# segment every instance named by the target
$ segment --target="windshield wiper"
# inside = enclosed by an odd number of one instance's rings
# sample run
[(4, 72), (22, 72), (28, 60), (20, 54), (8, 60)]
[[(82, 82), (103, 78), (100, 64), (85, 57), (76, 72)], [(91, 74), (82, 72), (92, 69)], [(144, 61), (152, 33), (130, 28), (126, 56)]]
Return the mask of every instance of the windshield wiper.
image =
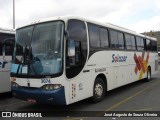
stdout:
[[(20, 64), (18, 66), (16, 75), (17, 73), (18, 75), (19, 70), (21, 65), (25, 65), (26, 63), (26, 59), (27, 55), (26, 50), (27, 52), (27, 45), (26, 45), (23, 51), (23, 56), (21, 57)], [(22, 68), (21, 67), (21, 69), (22, 69)], [(21, 71), (21, 73), (22, 73), (22, 72)]]
[[(18, 74), (21, 64), (22, 66), (23, 57), (21, 57), (20, 64), (18, 66), (16, 74)], [(21, 71), (21, 73), (22, 73), (22, 72)]]
[[(38, 75), (37, 71), (35, 69), (32, 63), (33, 63), (32, 48), (31, 46), (29, 52), (29, 56), (28, 60), (29, 58), (28, 65), (28, 74), (30, 71), (30, 65), (32, 68), (33, 72), (37, 75)], [(32, 58), (32, 62), (31, 64), (31, 60)]]

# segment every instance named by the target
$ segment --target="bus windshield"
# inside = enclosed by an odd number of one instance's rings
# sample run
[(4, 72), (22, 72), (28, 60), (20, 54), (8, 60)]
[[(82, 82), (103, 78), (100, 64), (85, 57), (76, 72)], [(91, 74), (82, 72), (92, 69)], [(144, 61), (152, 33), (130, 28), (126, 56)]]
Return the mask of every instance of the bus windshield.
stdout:
[(13, 55), (13, 61), (11, 69), (11, 74), (24, 75), (38, 76), (43, 75), (54, 75), (62, 72), (62, 51), (63, 41), (62, 43), (63, 37), (64, 25), (62, 21), (57, 21), (53, 22), (45, 23), (38, 24), (23, 28), (17, 30), (16, 33), (16, 43)]

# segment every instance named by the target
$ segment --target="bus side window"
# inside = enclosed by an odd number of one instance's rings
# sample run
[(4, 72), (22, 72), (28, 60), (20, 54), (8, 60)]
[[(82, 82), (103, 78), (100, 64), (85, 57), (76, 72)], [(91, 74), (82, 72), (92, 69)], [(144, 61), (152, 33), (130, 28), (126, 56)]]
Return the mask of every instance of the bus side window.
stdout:
[(131, 36), (129, 34), (125, 34), (125, 38), (126, 48), (127, 50), (131, 50), (132, 48)]
[(14, 47), (14, 41), (12, 40), (6, 40), (4, 44), (3, 45), (5, 44), (5, 55), (7, 56), (9, 56), (7, 55), (12, 56), (13, 51)]
[(100, 48), (101, 44), (100, 43), (100, 37), (99, 26), (89, 23), (88, 26), (89, 34), (90, 42), (90, 46), (93, 48)]
[(157, 42), (155, 41), (151, 41), (151, 47), (152, 45), (151, 49), (153, 52), (157, 52)]
[(118, 32), (114, 30), (110, 30), (110, 34), (111, 46), (112, 49), (118, 49), (119, 48), (118, 37), (117, 39), (118, 35)]
[(132, 35), (125, 33), (125, 39), (126, 43), (125, 41), (126, 45), (126, 49), (129, 50), (136, 50), (136, 44), (135, 37)]
[(104, 48), (108, 48), (109, 46), (109, 41), (108, 34), (108, 30), (105, 28), (100, 28), (100, 33), (101, 47)]
[(1, 36), (0, 37), (0, 55), (2, 55), (2, 50), (3, 48)]
[(119, 32), (118, 33), (118, 39), (119, 45), (119, 49), (122, 49), (123, 51), (124, 47), (124, 38), (123, 33)]
[(2, 49), (4, 52), (4, 48), (6, 53), (4, 54), (7, 55), (11, 56), (13, 51), (14, 43), (14, 39), (15, 35), (13, 34), (14, 35), (10, 34), (1, 33), (0, 36), (0, 49), (1, 47), (0, 52), (1, 56), (2, 54)]
[(148, 39), (146, 39), (146, 49), (147, 51), (151, 51), (152, 46), (151, 45), (151, 41)]
[(136, 36), (137, 49), (138, 50), (142, 51), (143, 49), (144, 51), (144, 39), (140, 37)]
[(132, 50), (136, 50), (136, 44), (135, 37), (131, 35), (131, 38)]

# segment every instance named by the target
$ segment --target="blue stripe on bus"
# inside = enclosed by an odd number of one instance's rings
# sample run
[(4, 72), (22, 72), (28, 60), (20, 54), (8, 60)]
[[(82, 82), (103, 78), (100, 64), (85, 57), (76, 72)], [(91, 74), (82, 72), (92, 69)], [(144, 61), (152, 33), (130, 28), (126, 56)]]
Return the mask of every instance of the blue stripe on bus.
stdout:
[(64, 92), (64, 87), (62, 87), (56, 90), (48, 91), (44, 90), (40, 88), (34, 88), (20, 87), (18, 88), (12, 87), (12, 92), (14, 96), (14, 97), (19, 99), (26, 100), (26, 101), (30, 99), (33, 100), (35, 100), (37, 104), (38, 103), (50, 104), (61, 105), (66, 105), (65, 93)]

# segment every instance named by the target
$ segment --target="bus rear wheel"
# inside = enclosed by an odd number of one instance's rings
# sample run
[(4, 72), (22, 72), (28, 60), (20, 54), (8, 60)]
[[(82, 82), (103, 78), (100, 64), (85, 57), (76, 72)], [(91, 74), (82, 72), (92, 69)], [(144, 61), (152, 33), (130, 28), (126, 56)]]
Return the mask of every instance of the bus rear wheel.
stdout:
[(104, 79), (97, 77), (99, 78), (96, 78), (94, 85), (93, 91), (93, 95), (92, 100), (94, 102), (99, 102), (103, 100), (105, 96), (105, 84), (103, 80)]
[(148, 83), (151, 79), (151, 71), (150, 67), (148, 67), (147, 74), (146, 82), (147, 81)]

